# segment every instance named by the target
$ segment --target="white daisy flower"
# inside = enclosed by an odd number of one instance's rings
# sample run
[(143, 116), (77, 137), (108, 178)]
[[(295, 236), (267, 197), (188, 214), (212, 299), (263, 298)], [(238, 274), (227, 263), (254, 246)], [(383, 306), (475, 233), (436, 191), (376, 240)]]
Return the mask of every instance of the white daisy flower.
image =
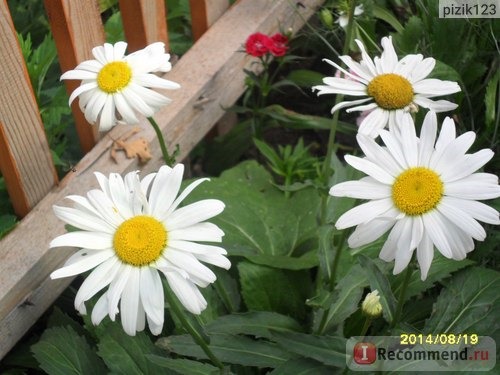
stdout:
[(397, 125), (403, 121), (400, 117), (410, 117), (409, 111), (417, 111), (419, 106), (438, 112), (449, 111), (456, 108), (457, 104), (444, 100), (433, 101), (430, 98), (459, 92), (460, 88), (456, 82), (433, 79), (426, 79), (435, 66), (435, 60), (431, 58), (425, 58), (421, 55), (407, 55), (399, 61), (394, 49), (391, 37), (384, 37), (381, 43), (384, 50), (380, 58), (376, 56), (373, 61), (367, 53), (363, 44), (358, 39), (356, 42), (361, 52), (362, 60), (358, 63), (349, 56), (340, 56), (341, 61), (348, 67), (350, 71), (345, 70), (331, 60), (323, 59), (328, 63), (343, 72), (346, 78), (326, 77), (323, 80), (324, 85), (313, 86), (313, 90), (318, 90), (318, 95), (327, 94), (339, 94), (363, 97), (362, 99), (340, 102), (332, 108), (332, 113), (344, 107), (351, 107), (346, 112), (373, 110), (362, 122), (359, 128), (360, 133), (375, 137), (388, 124), (391, 129), (397, 129)]
[(435, 113), (430, 111), (425, 118), (419, 139), (416, 135), (414, 124), (410, 121), (401, 127), (401, 137), (382, 129), (380, 135), (386, 147), (379, 146), (372, 138), (358, 133), (357, 140), (366, 157), (362, 158), (349, 155), (345, 157), (347, 163), (368, 175), (360, 180), (340, 183), (331, 188), (330, 195), (371, 200), (348, 211), (335, 222), (338, 229), (357, 226), (348, 240), (349, 247), (355, 248), (374, 241), (392, 228), (380, 253), (380, 258), (386, 261), (395, 260), (394, 274), (400, 273), (408, 264), (416, 248), (422, 280), (426, 279), (433, 257), (434, 247), (447, 258), (462, 260), (474, 247), (473, 239), (480, 241), (485, 240), (486, 232), (478, 221), (493, 224), (500, 224), (499, 213), (494, 209), (478, 201), (500, 197), (500, 189), (497, 176), (487, 173), (474, 173), (493, 157), (493, 152), (487, 148), (472, 154), (465, 154), (475, 140), (475, 133), (471, 131), (456, 137), (454, 121), (449, 118), (445, 119), (439, 136), (436, 141), (437, 122)]
[(66, 197), (74, 202), (75, 208), (54, 206), (55, 215), (67, 223), (82, 230), (64, 234), (56, 238), (50, 243), (50, 247), (70, 246), (80, 248), (62, 267), (51, 274), (52, 279), (73, 276), (93, 269), (81, 286), (75, 298), (75, 308), (82, 314), (86, 314), (85, 302), (108, 286), (96, 303), (91, 315), (92, 321), (97, 326), (107, 314), (113, 321), (120, 310), (123, 328), (127, 334), (132, 335), (144, 329), (146, 318), (152, 334), (158, 335), (162, 330), (164, 319), (164, 294), (160, 273), (164, 275), (171, 289), (187, 310), (194, 314), (200, 314), (208, 304), (197, 287), (205, 287), (216, 280), (215, 274), (201, 262), (228, 269), (231, 265), (223, 248), (194, 242), (221, 242), (224, 232), (214, 224), (204, 221), (221, 213), (224, 208), (223, 201), (207, 199), (178, 208), (179, 205), (194, 188), (207, 179), (200, 179), (192, 183), (178, 196), (184, 168), (180, 163), (173, 168), (162, 166), (157, 173), (149, 174), (140, 181), (137, 172), (128, 173), (123, 180), (119, 174), (113, 173), (108, 177), (96, 172), (100, 188), (88, 192), (86, 197), (73, 195)]
[[(340, 11), (338, 19), (336, 21), (342, 28), (346, 28), (348, 24), (349, 20), (348, 14), (344, 11)], [(358, 16), (364, 13), (363, 5), (358, 5), (357, 7), (356, 5), (354, 12), (354, 16)]]
[(82, 80), (81, 85), (70, 94), (69, 105), (79, 96), (79, 105), (88, 122), (92, 124), (99, 123), (99, 130), (104, 131), (108, 130), (119, 121), (129, 124), (139, 123), (135, 112), (150, 117), (163, 106), (170, 103), (170, 99), (149, 88), (166, 89), (179, 89), (180, 85), (151, 73), (170, 71), (171, 65), (169, 61), (170, 55), (165, 53), (164, 44), (160, 42), (154, 43), (125, 57), (127, 43), (119, 42), (113, 45), (106, 43), (102, 46), (95, 47), (92, 51), (95, 59), (82, 62), (74, 70), (66, 71), (60, 79)]

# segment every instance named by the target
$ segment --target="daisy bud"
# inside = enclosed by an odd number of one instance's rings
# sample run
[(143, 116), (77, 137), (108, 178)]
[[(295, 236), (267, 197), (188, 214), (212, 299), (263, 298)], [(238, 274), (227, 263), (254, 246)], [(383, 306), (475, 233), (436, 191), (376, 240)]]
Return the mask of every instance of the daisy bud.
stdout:
[(380, 298), (378, 290), (374, 290), (373, 292), (368, 293), (362, 303), (362, 311), (364, 315), (371, 318), (375, 318), (379, 317), (382, 313), (382, 306), (380, 302)]

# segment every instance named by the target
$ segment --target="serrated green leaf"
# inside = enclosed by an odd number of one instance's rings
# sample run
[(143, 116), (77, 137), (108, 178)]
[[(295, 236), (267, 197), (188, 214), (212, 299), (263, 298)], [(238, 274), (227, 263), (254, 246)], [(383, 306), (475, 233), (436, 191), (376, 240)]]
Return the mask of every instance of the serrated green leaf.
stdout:
[(149, 361), (145, 356), (149, 354), (161, 354), (161, 352), (144, 332), (137, 333), (136, 336), (128, 336), (123, 330), (120, 324), (108, 324), (105, 329), (99, 332), (100, 338), (98, 345), (98, 354), (104, 361), (111, 371), (118, 374), (132, 375), (160, 373), (165, 373), (165, 369)]
[(454, 68), (447, 64), (436, 59), (436, 64), (429, 76), (429, 78), (434, 78), (442, 80), (448, 80), (457, 82), (461, 82), (462, 80), (461, 76)]
[[(474, 264), (474, 260), (466, 259), (459, 261), (445, 258), (440, 254), (436, 252), (435, 257), (430, 268), (427, 278), (423, 282), (421, 279), (421, 275), (420, 270), (414, 270), (412, 274), (405, 293), (405, 301), (416, 295), (434, 286), (435, 283), (449, 277), (452, 273), (470, 265)], [(400, 288), (405, 274), (402, 273), (393, 278), (392, 283), (393, 295), (399, 295)]]
[(438, 297), (433, 309), (433, 313), (425, 325), (425, 332), (432, 333), (474, 333), (481, 335), (494, 336), (499, 330), (498, 312), (500, 308), (500, 272), (480, 267), (471, 267), (456, 274), (448, 281), (446, 286)]
[(34, 344), (31, 349), (41, 368), (50, 375), (89, 374), (106, 374), (106, 368), (101, 360), (96, 354), (84, 337), (80, 336), (69, 326), (65, 327), (54, 327), (45, 330), (38, 343)]
[(222, 316), (206, 325), (205, 329), (210, 334), (216, 333), (252, 335), (258, 338), (262, 337), (270, 339), (271, 335), (270, 330), (279, 331), (286, 331), (299, 332), (303, 330), (296, 320), (290, 317), (273, 312), (261, 311), (251, 312)]
[(303, 358), (298, 358), (296, 359), (292, 359), (286, 362), (269, 373), (269, 375), (291, 375), (289, 374), (298, 375), (331, 375), (333, 374), (331, 366), (330, 368), (321, 363), (311, 359)]
[(237, 266), (239, 271), (240, 277), (241, 292), (246, 305), (249, 310), (266, 311), (273, 311), (284, 314), (287, 314), (299, 319), (303, 318), (305, 314), (305, 301), (309, 295), (309, 290), (311, 283), (310, 277), (308, 273), (304, 271), (290, 271), (272, 268), (253, 264), (247, 261), (242, 261)]
[(363, 289), (368, 285), (368, 280), (364, 273), (363, 269), (358, 265), (353, 266), (350, 271), (350, 272), (340, 280), (335, 288), (335, 294), (332, 305), (329, 308), (324, 332), (328, 332), (333, 327), (340, 324), (359, 308), (360, 301), (363, 293)]
[(218, 368), (211, 365), (191, 360), (183, 359), (174, 359), (161, 356), (157, 355), (146, 355), (147, 360), (148, 359), (153, 363), (161, 367), (169, 369), (175, 371), (180, 374), (199, 375), (216, 375), (221, 373)]
[(397, 34), (394, 35), (394, 43), (397, 49), (398, 53), (403, 54), (407, 54), (416, 52), (419, 46), (421, 39), (425, 32), (425, 28), (422, 21), (419, 17), (415, 16), (411, 16), (406, 23), (403, 30)]
[(346, 339), (342, 337), (326, 336), (320, 336), (298, 333), (273, 332), (273, 340), (290, 352), (309, 358), (311, 358), (327, 365), (344, 368), (346, 364), (346, 356), (345, 352), (346, 348)]
[(382, 272), (373, 260), (361, 254), (358, 257), (358, 261), (366, 273), (372, 291), (378, 290), (380, 295), (380, 299), (383, 309), (383, 315), (387, 322), (392, 323), (396, 309), (396, 300), (391, 289), (390, 283), (387, 278)]
[[(292, 355), (275, 344), (262, 340), (257, 341), (243, 336), (220, 334), (213, 334), (211, 338), (209, 347), (217, 358), (223, 362), (233, 364), (256, 367), (268, 367), (275, 368), (290, 359)], [(180, 355), (194, 357), (200, 359), (207, 359), (207, 356), (199, 346), (195, 344), (191, 336), (185, 335), (171, 336), (158, 340), (158, 345), (163, 348)]]

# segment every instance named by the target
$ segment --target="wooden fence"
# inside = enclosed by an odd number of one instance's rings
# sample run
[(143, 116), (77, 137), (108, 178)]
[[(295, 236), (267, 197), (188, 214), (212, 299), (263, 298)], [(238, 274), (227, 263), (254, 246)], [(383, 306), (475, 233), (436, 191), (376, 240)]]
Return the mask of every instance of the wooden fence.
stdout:
[[(71, 194), (83, 195), (96, 185), (93, 171), (124, 173), (141, 168), (143, 173), (149, 173), (161, 166), (161, 153), (153, 131), (146, 121), (139, 124), (142, 128), (141, 136), (150, 142), (153, 158), (144, 166), (138, 166), (136, 159), (126, 159), (117, 164), (110, 160), (109, 152), (113, 139), (120, 138), (124, 127), (115, 127), (108, 134), (98, 135), (97, 127), (88, 125), (75, 100), (72, 108), (81, 145), (87, 154), (64, 179), (58, 181), (39, 112), (7, 5), (6, 0), (0, 1), (0, 139), (0, 167), (16, 212), (22, 219), (15, 229), (0, 241), (0, 359), (4, 356), (69, 284), (71, 279), (50, 280), (49, 274), (61, 265), (75, 249), (61, 248), (49, 250), (48, 245), (52, 238), (65, 232), (64, 225), (52, 212), (52, 205), (61, 203), (64, 197)], [(251, 58), (240, 51), (248, 35), (258, 31), (269, 34), (285, 29), (298, 30), (323, 2), (323, 0), (240, 0), (230, 7), (229, 0), (190, 0), (193, 36), (198, 40), (167, 74), (167, 78), (181, 84), (181, 89), (167, 93), (173, 102), (155, 115), (170, 149), (179, 143), (181, 160), (224, 114), (224, 110), (235, 102), (244, 90), (244, 68), (252, 69)], [(72, 69), (80, 62), (91, 58), (91, 48), (104, 43), (105, 37), (97, 0), (44, 0), (62, 71)], [(168, 42), (165, 0), (118, 0), (129, 52), (156, 41)], [(66, 81), (67, 91), (71, 92), (80, 82)]]

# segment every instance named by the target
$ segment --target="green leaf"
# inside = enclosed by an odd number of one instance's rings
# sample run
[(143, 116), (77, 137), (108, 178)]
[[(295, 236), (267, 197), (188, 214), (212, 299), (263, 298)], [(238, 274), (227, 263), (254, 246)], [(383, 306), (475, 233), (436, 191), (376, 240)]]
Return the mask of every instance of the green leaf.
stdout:
[[(257, 367), (268, 367), (275, 368), (290, 359), (292, 355), (275, 344), (262, 340), (257, 341), (243, 336), (219, 334), (211, 335), (210, 348), (218, 359), (226, 363)], [(159, 340), (158, 344), (159, 346), (177, 354), (193, 357), (200, 359), (207, 359), (206, 355), (203, 351), (193, 340), (190, 335), (180, 335), (178, 336), (170, 336)]]
[(239, 288), (237, 283), (235, 279), (225, 270), (217, 268), (214, 268), (213, 271), (216, 275), (217, 279), (213, 285), (221, 300), (225, 306), (227, 311), (231, 312), (239, 310), (241, 302), (241, 298), (239, 292)]
[(300, 87), (304, 87), (309, 88), (315, 85), (322, 84), (323, 76), (322, 74), (315, 71), (310, 70), (306, 69), (296, 69), (291, 71), (287, 77), (287, 79), (293, 82)]
[(69, 326), (65, 327), (57, 327), (46, 329), (38, 342), (31, 347), (33, 354), (40, 364), (40, 368), (50, 375), (89, 374), (101, 374), (106, 373), (106, 369), (100, 358), (96, 354), (84, 337), (78, 335), (72, 327)]
[(358, 257), (358, 261), (365, 271), (372, 291), (378, 290), (380, 295), (380, 299), (383, 309), (383, 315), (387, 322), (391, 322), (393, 321), (396, 308), (396, 300), (391, 289), (390, 283), (387, 278), (372, 259), (360, 254)]
[(493, 336), (497, 334), (500, 328), (498, 324), (498, 311), (500, 311), (500, 272), (480, 267), (472, 267), (458, 273), (451, 278), (439, 296), (434, 306), (432, 315), (426, 323), (424, 331), (430, 333), (474, 333), (481, 335)]
[(7, 234), (8, 232), (14, 228), (17, 222), (17, 217), (13, 215), (7, 214), (5, 215), (0, 215), (0, 238), (1, 238)]
[(110, 16), (106, 22), (104, 28), (106, 35), (106, 41), (109, 43), (115, 43), (119, 41), (124, 41), (124, 30), (121, 15), (119, 11)]
[(457, 82), (461, 82), (462, 80), (461, 76), (460, 75), (454, 68), (438, 60), (436, 60), (436, 64), (434, 68), (429, 76), (429, 78), (434, 78), (442, 80), (448, 80)]
[(375, 4), (373, 7), (373, 16), (386, 22), (394, 28), (398, 33), (402, 33), (404, 32), (404, 28), (392, 12), (389, 11), (385, 8)]
[(363, 294), (363, 290), (368, 284), (368, 280), (364, 273), (360, 265), (355, 265), (346, 276), (341, 279), (336, 286), (332, 305), (330, 305), (324, 332), (326, 332), (333, 327), (342, 323), (353, 313), (358, 310), (361, 298)]
[(183, 359), (173, 359), (157, 355), (146, 355), (147, 360), (148, 359), (153, 363), (163, 368), (166, 368), (175, 371), (180, 374), (199, 375), (216, 375), (221, 373), (218, 368), (211, 365), (191, 360)]
[(419, 17), (415, 16), (411, 16), (406, 23), (403, 30), (397, 34), (394, 35), (394, 43), (397, 51), (401, 54), (407, 54), (416, 52), (419, 48), (421, 39), (424, 34), (425, 29), (424, 25), (422, 21)]
[(268, 311), (273, 311), (284, 314), (288, 314), (296, 318), (301, 319), (305, 317), (305, 301), (309, 295), (309, 289), (311, 284), (310, 275), (304, 271), (290, 271), (272, 268), (253, 264), (247, 261), (243, 261), (237, 264), (240, 276), (241, 292), (246, 305), (249, 310)]
[(276, 268), (292, 270), (310, 269), (318, 265), (319, 262), (316, 250), (312, 250), (299, 257), (294, 257), (275, 255), (270, 255), (262, 254), (254, 255), (246, 254), (242, 253), (247, 259), (256, 264), (263, 265)]
[(272, 177), (265, 169), (254, 161), (247, 161), (225, 172), (218, 178), (213, 178), (210, 182), (200, 185), (185, 201), (190, 202), (211, 197), (222, 200), (226, 204), (225, 211), (210, 221), (221, 227), (225, 231), (224, 246), (230, 255), (239, 255), (247, 257), (261, 254), (271, 256), (290, 256), (302, 244), (314, 235), (315, 227), (315, 216), (319, 202), (319, 195), (314, 188), (303, 189), (293, 194), (288, 200), (284, 194), (272, 185)]
[(486, 110), (485, 113), (485, 119), (487, 128), (491, 127), (494, 122), (497, 115), (497, 112), (500, 108), (497, 108), (498, 97), (500, 88), (500, 73), (498, 70), (493, 78), (488, 83), (486, 89), (485, 98), (484, 98)]
[(249, 312), (222, 316), (205, 326), (206, 331), (210, 334), (214, 333), (239, 334), (251, 335), (258, 338), (262, 337), (270, 339), (271, 335), (270, 330), (279, 331), (292, 331), (299, 332), (303, 330), (296, 320), (290, 317), (273, 312), (260, 311)]
[[(435, 283), (449, 277), (452, 273), (470, 265), (474, 264), (474, 261), (467, 259), (460, 261), (444, 258), (441, 254), (436, 253), (428, 274), (426, 280), (422, 281), (420, 270), (414, 270), (405, 293), (405, 301), (416, 295), (434, 286)], [(392, 283), (393, 295), (399, 295), (400, 288), (404, 277), (404, 273), (402, 273), (393, 278)]]
[(128, 336), (123, 330), (120, 324), (108, 324), (100, 334), (100, 340), (98, 346), (98, 353), (112, 372), (119, 374), (142, 374), (165, 373), (161, 367), (149, 361), (145, 356), (149, 354), (161, 354), (161, 350), (155, 346), (147, 335), (143, 332), (136, 333), (136, 336)]
[(309, 358), (311, 358), (325, 364), (341, 368), (344, 368), (346, 364), (346, 356), (345, 352), (346, 348), (346, 339), (342, 337), (326, 336), (321, 336), (299, 333), (273, 332), (273, 340), (290, 352)]
[(311, 359), (303, 358), (299, 358), (295, 359), (292, 359), (270, 372), (269, 375), (291, 375), (289, 374), (298, 375), (332, 375), (333, 373), (332, 368), (326, 366), (321, 363)]

